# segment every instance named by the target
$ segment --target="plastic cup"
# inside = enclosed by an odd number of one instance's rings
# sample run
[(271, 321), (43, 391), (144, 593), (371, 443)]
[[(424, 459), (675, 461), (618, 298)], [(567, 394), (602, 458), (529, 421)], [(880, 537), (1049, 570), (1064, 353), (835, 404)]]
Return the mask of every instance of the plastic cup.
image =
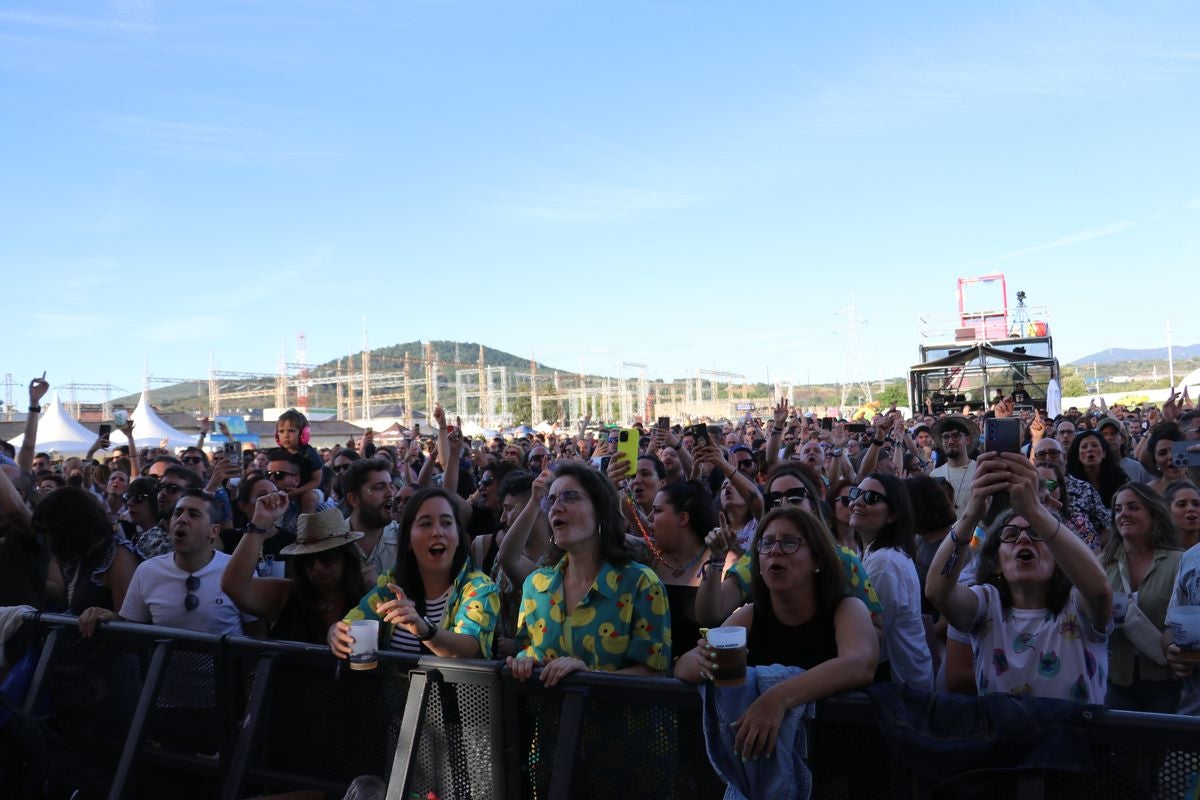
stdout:
[(734, 686), (743, 684), (746, 676), (747, 640), (746, 628), (738, 626), (726, 626), (709, 630), (705, 639), (714, 650), (713, 659), (715, 665), (712, 670), (714, 686)]
[(358, 620), (352, 622), (350, 628), (350, 634), (353, 640), (351, 652), (349, 658), (349, 665), (351, 670), (370, 670), (376, 668), (378, 663), (377, 651), (379, 630), (379, 622), (375, 620)]
[(1122, 592), (1113, 592), (1113, 619), (1115, 624), (1120, 625), (1124, 623), (1129, 603), (1130, 597), (1128, 593)]
[(1188, 660), (1200, 663), (1200, 606), (1177, 606), (1169, 609), (1165, 620), (1172, 630), (1174, 642), (1184, 653), (1184, 657)]

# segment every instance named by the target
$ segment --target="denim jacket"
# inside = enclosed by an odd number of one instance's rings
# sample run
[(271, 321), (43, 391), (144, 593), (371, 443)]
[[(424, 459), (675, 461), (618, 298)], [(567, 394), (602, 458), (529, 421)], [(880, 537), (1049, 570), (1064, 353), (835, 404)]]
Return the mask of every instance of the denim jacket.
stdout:
[(745, 684), (737, 687), (716, 687), (706, 684), (699, 685), (703, 703), (703, 726), (707, 753), (714, 770), (728, 784), (724, 800), (758, 800), (765, 797), (774, 800), (808, 800), (811, 790), (811, 775), (806, 763), (807, 747), (805, 720), (813, 716), (814, 704), (804, 704), (788, 709), (780, 726), (774, 757), (746, 762), (734, 754), (735, 729), (731, 726), (759, 696), (775, 685), (804, 672), (802, 668), (770, 665), (747, 668)]
[(893, 758), (914, 772), (946, 787), (949, 781), (966, 783), (984, 775), (1025, 770), (1090, 771), (1093, 767), (1085, 727), (1094, 718), (1105, 713), (1104, 707), (1057, 699), (990, 693), (977, 696), (919, 692), (896, 683), (872, 685), (867, 691), (877, 711), (877, 722), (884, 737), (892, 744)]

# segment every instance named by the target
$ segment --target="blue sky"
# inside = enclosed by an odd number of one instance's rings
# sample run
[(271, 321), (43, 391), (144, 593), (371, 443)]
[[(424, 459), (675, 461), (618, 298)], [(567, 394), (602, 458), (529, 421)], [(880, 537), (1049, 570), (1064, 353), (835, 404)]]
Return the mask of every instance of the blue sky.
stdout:
[(1200, 262), (1200, 6), (1193, 3), (819, 4), (464, 2), (38, 2), (0, 5), (0, 151), (3, 157), (0, 245), (9, 333), (1, 366), (21, 385), (45, 369), (52, 383), (111, 383), (136, 391), (146, 362), (156, 376), (204, 377), (213, 353), (218, 369), (273, 372), (285, 339), (290, 360), (302, 329), (312, 363), (361, 348), (364, 315), (373, 347), (422, 338), (478, 341), (566, 369), (615, 374), (620, 361), (647, 362), (652, 377), (679, 377), (699, 367), (804, 382), (842, 377), (847, 297), (855, 297), (867, 373), (898, 376), (916, 359), (918, 313), (954, 311), (956, 277), (1001, 272), (1035, 304), (1051, 305), (1057, 351), (1064, 361), (1110, 346), (1159, 347), (1169, 318), (1177, 345), (1200, 342), (1192, 281)]

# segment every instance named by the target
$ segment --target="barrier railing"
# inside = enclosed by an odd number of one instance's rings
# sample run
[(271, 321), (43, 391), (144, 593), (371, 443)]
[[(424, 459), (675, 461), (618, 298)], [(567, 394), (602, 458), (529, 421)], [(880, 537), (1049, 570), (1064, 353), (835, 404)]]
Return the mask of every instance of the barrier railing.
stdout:
[[(673, 680), (576, 673), (551, 690), (538, 681), (516, 682), (495, 662), (417, 658), (382, 652), (378, 669), (366, 672), (342, 671), (323, 646), (212, 635), (129, 623), (106, 623), (91, 641), (79, 638), (74, 616), (30, 615), (42, 651), (22, 711), (43, 723), (32, 729), (43, 739), (53, 796), (128, 798), (240, 798), (307, 788), (339, 799), (355, 776), (371, 774), (388, 781), (388, 800), (435, 797), (439, 800), (554, 800), (598, 798), (720, 798), (725, 788), (708, 763), (704, 746), (699, 695), (695, 688)], [(1200, 718), (1109, 711), (1085, 726), (1096, 769), (1084, 775), (1049, 772), (998, 773), (978, 797), (1185, 798), (1200, 766)], [(940, 794), (892, 752), (866, 696), (848, 694), (821, 703), (808, 731), (814, 798), (963, 797), (961, 787)], [(0, 766), (0, 796), (14, 796), (15, 777), (7, 765)]]

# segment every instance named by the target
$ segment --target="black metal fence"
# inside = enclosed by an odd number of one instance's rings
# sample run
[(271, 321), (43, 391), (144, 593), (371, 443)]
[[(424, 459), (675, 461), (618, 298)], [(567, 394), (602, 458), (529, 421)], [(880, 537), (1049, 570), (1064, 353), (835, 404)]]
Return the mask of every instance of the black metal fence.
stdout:
[[(699, 697), (695, 688), (673, 680), (580, 673), (548, 691), (539, 681), (515, 682), (494, 662), (412, 658), (384, 652), (377, 670), (344, 672), (324, 647), (212, 635), (124, 623), (107, 623), (92, 640), (80, 639), (73, 616), (31, 615), (41, 654), (20, 717), (9, 722), (32, 747), (23, 768), (50, 782), (51, 797), (102, 798), (242, 798), (308, 788), (339, 799), (355, 776), (376, 775), (389, 783), (388, 800), (514, 800), (720, 798), (725, 790), (705, 755)], [(1186, 798), (1200, 768), (1200, 718), (1107, 712), (1085, 726), (1094, 764), (1088, 773), (1060, 775), (1052, 771), (1000, 773), (972, 789), (974, 797)], [(879, 729), (872, 704), (861, 694), (823, 701), (808, 731), (815, 798), (967, 797), (964, 785), (937, 788), (892, 753), (890, 742)], [(18, 797), (17, 766), (0, 761), (0, 795)]]

